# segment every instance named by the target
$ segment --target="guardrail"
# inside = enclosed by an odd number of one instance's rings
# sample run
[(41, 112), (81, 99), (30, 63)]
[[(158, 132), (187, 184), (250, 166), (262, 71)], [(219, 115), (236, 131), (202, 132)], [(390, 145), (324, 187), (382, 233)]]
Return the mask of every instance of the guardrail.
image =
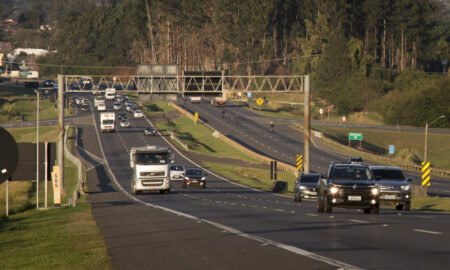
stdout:
[[(81, 193), (79, 194), (84, 194), (84, 188), (83, 190), (84, 183), (83, 178), (84, 180), (83, 173), (83, 165), (80, 159), (71, 153), (67, 146), (67, 138), (68, 130), (71, 128), (75, 129), (75, 148), (77, 147), (78, 137), (78, 130), (76, 127), (72, 126), (65, 126), (66, 132), (65, 131), (64, 144), (64, 153), (67, 158), (77, 166), (77, 176), (78, 180), (77, 183), (78, 187), (76, 191)], [(75, 204), (75, 203), (77, 196), (74, 195), (74, 199), (73, 203)]]
[[(202, 124), (210, 129), (215, 137), (220, 139), (227, 144), (237, 150), (267, 165), (269, 165), (274, 159), (255, 152), (245, 147), (221, 133), (209, 125), (200, 120), (199, 120)], [(295, 175), (296, 171), (295, 167), (287, 163), (277, 160), (277, 164), (279, 169)], [(193, 121), (195, 116), (181, 107), (174, 103), (170, 102), (169, 105)]]

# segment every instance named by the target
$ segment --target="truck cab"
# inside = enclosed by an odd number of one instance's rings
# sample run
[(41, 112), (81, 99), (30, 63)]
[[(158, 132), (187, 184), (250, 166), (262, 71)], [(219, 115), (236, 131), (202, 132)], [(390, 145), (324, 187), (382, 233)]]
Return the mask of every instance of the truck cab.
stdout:
[(132, 147), (130, 151), (130, 166), (133, 170), (133, 175), (131, 181), (131, 189), (134, 194), (138, 194), (144, 191), (158, 191), (162, 194), (166, 194), (170, 192), (171, 187), (170, 172), (170, 165), (173, 161), (173, 157), (170, 149), (166, 147), (148, 146), (142, 147)]
[(113, 112), (104, 112), (100, 114), (100, 126), (101, 132), (114, 132), (115, 130), (115, 113)]

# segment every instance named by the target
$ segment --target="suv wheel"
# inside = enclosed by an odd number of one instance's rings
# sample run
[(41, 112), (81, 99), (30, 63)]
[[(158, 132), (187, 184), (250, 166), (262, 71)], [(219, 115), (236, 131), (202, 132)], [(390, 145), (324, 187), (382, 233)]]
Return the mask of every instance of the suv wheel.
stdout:
[(399, 210), (400, 211), (404, 209), (404, 205), (400, 204), (396, 206), (396, 210)]
[(324, 204), (324, 209), (325, 213), (332, 213), (332, 207), (329, 202), (328, 199), (325, 199)]
[(404, 204), (404, 206), (403, 210), (406, 211), (410, 211), (411, 209), (411, 202), (408, 202)]
[(377, 206), (373, 208), (372, 207), (371, 212), (373, 214), (379, 214), (380, 212), (380, 208), (381, 207)]
[(366, 208), (362, 210), (364, 211), (364, 214), (370, 214), (371, 210), (370, 208)]
[(317, 211), (318, 213), (322, 213), (324, 212), (324, 208), (323, 201), (320, 199), (318, 199), (317, 204)]

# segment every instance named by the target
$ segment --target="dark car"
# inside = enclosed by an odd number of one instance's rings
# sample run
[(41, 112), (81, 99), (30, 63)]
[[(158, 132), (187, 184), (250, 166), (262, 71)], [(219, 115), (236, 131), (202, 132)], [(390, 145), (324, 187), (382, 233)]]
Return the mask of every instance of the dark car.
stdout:
[(363, 164), (354, 164), (347, 162), (343, 163), (332, 163), (328, 171), (326, 178), (322, 178), (319, 182), (318, 189), (317, 212), (322, 212), (331, 213), (334, 207), (363, 209), (364, 213), (368, 214), (371, 213), (378, 214), (380, 209), (379, 188), (375, 180), (371, 171), (367, 165)]
[(151, 127), (146, 127), (144, 130), (144, 134), (147, 135), (153, 135), (153, 136), (157, 135), (157, 130), (155, 128)]
[(81, 111), (85, 112), (89, 111), (89, 106), (90, 105), (84, 104), (82, 105), (81, 106)]
[(301, 202), (302, 198), (316, 198), (317, 196), (317, 186), (319, 181), (321, 177), (321, 175), (317, 173), (309, 173), (307, 174), (301, 174), (298, 178), (295, 184), (294, 189), (294, 201)]
[(189, 168), (185, 168), (184, 177), (182, 181), (182, 188), (186, 188), (192, 186), (197, 186), (202, 188), (206, 188), (206, 180), (207, 174), (205, 174), (201, 168), (195, 167), (191, 167)]
[(118, 119), (121, 120), (128, 120), (128, 117), (126, 113), (121, 113), (118, 115)]
[(43, 82), (43, 87), (46, 88), (53, 88), (56, 84), (56, 82), (52, 80), (47, 80)]
[(369, 166), (375, 178), (375, 180), (380, 187), (380, 200), (381, 204), (388, 205), (394, 205), (397, 210), (402, 210), (409, 211), (411, 208), (411, 185), (412, 179), (406, 179), (401, 169), (397, 167), (387, 166)]

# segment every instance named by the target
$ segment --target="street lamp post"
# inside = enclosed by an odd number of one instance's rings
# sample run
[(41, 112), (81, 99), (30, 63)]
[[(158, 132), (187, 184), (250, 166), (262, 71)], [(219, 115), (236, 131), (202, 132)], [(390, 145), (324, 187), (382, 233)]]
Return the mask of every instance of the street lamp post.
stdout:
[(425, 134), (424, 151), (424, 162), (426, 162), (428, 161), (427, 157), (428, 145), (428, 129), (434, 122), (438, 120), (447, 117), (444, 115), (442, 115), (430, 122), (430, 124), (429, 125), (427, 121), (425, 127)]
[(39, 210), (39, 112), (40, 96), (39, 91), (35, 90), (34, 91), (37, 95), (37, 109), (36, 128), (36, 209)]

